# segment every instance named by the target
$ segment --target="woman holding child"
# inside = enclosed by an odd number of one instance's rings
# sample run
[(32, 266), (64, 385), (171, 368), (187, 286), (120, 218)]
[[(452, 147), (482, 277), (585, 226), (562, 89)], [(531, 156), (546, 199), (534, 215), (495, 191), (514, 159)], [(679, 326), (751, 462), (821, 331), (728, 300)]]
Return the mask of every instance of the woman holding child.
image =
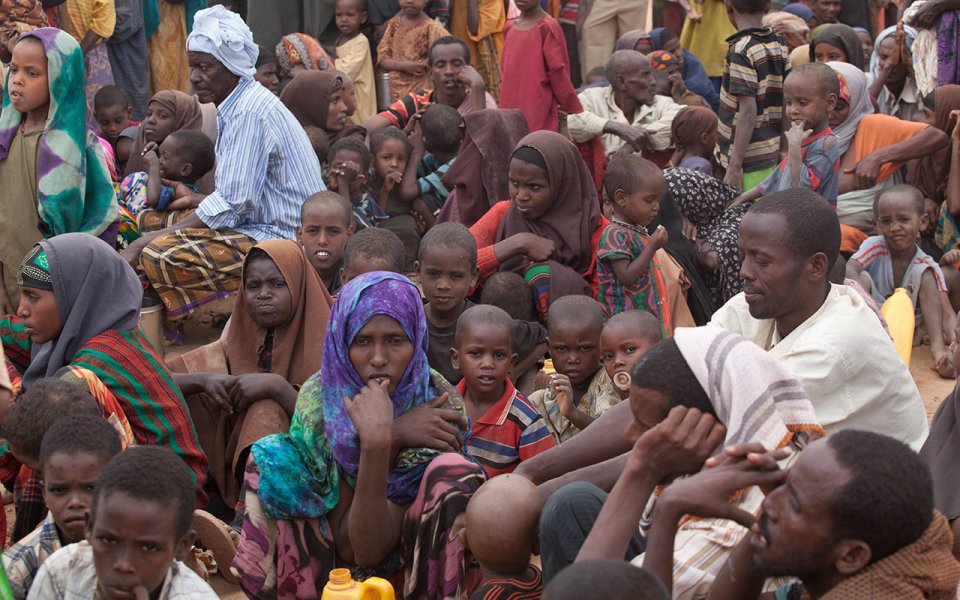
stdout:
[(270, 436), (253, 445), (244, 480), (245, 518), (233, 567), (240, 573), (242, 587), (250, 597), (268, 597), (280, 592), (297, 598), (318, 597), (332, 568), (347, 563), (364, 572), (390, 577), (403, 598), (461, 597), (472, 579), (461, 540), (451, 534), (452, 525), (484, 478), (482, 469), (460, 453), (469, 430), (463, 400), (452, 386), (427, 367), (428, 333), (420, 294), (408, 278), (392, 273), (374, 271), (351, 280), (341, 291), (331, 313), (325, 337), (321, 370), (301, 388), (289, 434)]
[(608, 222), (602, 215), (595, 184), (576, 146), (566, 137), (551, 131), (537, 131), (521, 139), (514, 150), (509, 165), (508, 185), (510, 200), (498, 202), (470, 228), (478, 244), (478, 268), (481, 282), (497, 271), (512, 271), (524, 276), (533, 289), (534, 302), (541, 320), (545, 319), (551, 302), (566, 295), (583, 294), (595, 297), (597, 283), (596, 250), (600, 235)]
[(314, 70), (297, 72), (280, 94), (281, 100), (303, 127), (318, 127), (327, 134), (331, 146), (335, 141), (348, 137), (356, 137), (363, 139), (366, 135), (365, 128), (347, 123), (348, 111), (345, 101), (345, 82), (342, 74), (335, 71), (319, 71)]

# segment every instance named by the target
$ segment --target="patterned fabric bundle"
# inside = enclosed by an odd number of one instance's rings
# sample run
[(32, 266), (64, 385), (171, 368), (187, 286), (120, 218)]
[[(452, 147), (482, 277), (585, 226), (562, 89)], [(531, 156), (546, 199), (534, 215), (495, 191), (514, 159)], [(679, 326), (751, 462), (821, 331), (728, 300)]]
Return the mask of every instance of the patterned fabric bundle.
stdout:
[[(50, 99), (47, 119), (40, 142), (37, 165), (39, 213), (46, 226), (43, 232), (46, 237), (72, 232), (81, 232), (97, 235), (103, 234), (118, 218), (118, 205), (106, 161), (96, 136), (86, 128), (87, 117), (84, 93), (84, 57), (79, 45), (69, 34), (54, 28), (41, 28), (25, 34), (22, 39), (35, 39), (43, 45), (47, 59)], [(24, 116), (11, 105), (8, 90), (4, 89), (2, 111), (0, 115), (0, 160), (5, 160)]]
[(327, 70), (331, 68), (331, 61), (317, 40), (310, 36), (302, 33), (292, 33), (283, 37), (276, 47), (276, 55), (278, 64), (281, 68), (289, 73), (293, 71), (294, 67), (300, 66), (306, 70)]

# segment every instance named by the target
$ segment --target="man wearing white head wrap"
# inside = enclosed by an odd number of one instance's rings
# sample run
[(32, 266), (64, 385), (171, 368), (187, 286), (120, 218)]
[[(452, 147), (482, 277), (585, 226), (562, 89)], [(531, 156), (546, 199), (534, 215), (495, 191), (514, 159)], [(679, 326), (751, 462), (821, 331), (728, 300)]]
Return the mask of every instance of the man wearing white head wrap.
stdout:
[(145, 234), (126, 249), (123, 256), (135, 267), (142, 266), (144, 275), (165, 304), (168, 320), (180, 319), (205, 304), (231, 294), (239, 287), (241, 266), (246, 254), (255, 243), (269, 239), (293, 239), (300, 219), (300, 207), (306, 198), (325, 189), (316, 155), (301, 125), (277, 97), (253, 78), (258, 51), (248, 27), (239, 16), (218, 5), (198, 12), (187, 45), (191, 83), (200, 102), (216, 104), (219, 134), (216, 143), (215, 192), (205, 196), (179, 185), (174, 208), (196, 208), (186, 218), (163, 230)]
[[(916, 85), (911, 48), (918, 32), (912, 27), (904, 25), (904, 44), (902, 49), (896, 38), (896, 26), (889, 27), (880, 33), (876, 39), (873, 54), (870, 61), (870, 70), (874, 80), (870, 88), (871, 96), (877, 100), (880, 113), (894, 116), (907, 121), (917, 121), (922, 115), (921, 98)], [(905, 52), (905, 57), (901, 56), (901, 51)]]
[(242, 78), (252, 78), (256, 72), (255, 65), (260, 50), (253, 40), (252, 32), (240, 16), (221, 5), (199, 11), (195, 15), (193, 29), (187, 40), (187, 52), (199, 52), (211, 54), (233, 74)]

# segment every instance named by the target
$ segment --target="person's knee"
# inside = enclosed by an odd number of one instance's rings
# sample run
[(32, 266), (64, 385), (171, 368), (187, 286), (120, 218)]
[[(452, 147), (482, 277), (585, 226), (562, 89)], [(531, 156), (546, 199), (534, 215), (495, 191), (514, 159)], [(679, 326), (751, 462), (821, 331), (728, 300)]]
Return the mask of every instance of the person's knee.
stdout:
[(542, 534), (547, 533), (557, 524), (568, 524), (581, 521), (585, 517), (594, 521), (602, 507), (607, 495), (593, 483), (583, 482), (573, 482), (559, 489), (548, 498), (544, 506), (541, 516), (540, 525)]
[(940, 290), (939, 282), (933, 269), (929, 268), (922, 273), (919, 288), (919, 293), (926, 296), (933, 297), (939, 296)]

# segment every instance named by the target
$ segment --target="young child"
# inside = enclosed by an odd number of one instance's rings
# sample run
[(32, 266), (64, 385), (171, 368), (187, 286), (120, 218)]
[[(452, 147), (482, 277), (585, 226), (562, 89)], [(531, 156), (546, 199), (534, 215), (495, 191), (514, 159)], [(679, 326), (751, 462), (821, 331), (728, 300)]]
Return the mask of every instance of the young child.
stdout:
[(480, 303), (496, 306), (506, 311), (514, 320), (514, 349), (520, 358), (511, 373), (511, 379), (520, 392), (527, 396), (534, 391), (536, 377), (547, 349), (547, 330), (534, 316), (531, 288), (522, 276), (511, 271), (503, 271), (494, 274), (485, 282), (482, 290)]
[(380, 207), (376, 200), (370, 193), (366, 186), (372, 161), (372, 155), (364, 142), (354, 137), (348, 137), (335, 142), (328, 152), (329, 168), (327, 176), (328, 189), (335, 191), (351, 202), (357, 231), (376, 226), (377, 221), (386, 219), (387, 215)]
[(672, 121), (671, 128), (671, 145), (675, 150), (670, 162), (669, 166), (689, 169), (702, 172), (708, 175), (713, 175), (713, 164), (712, 160), (717, 141), (717, 134), (718, 121), (716, 114), (709, 108), (700, 106), (691, 106), (679, 111)]
[(635, 155), (621, 155), (611, 159), (604, 177), (604, 188), (611, 201), (612, 219), (602, 233), (597, 248), (598, 280), (598, 300), (602, 303), (605, 316), (609, 317), (624, 310), (639, 309), (651, 312), (660, 320), (664, 337), (672, 335), (671, 313), (666, 285), (656, 254), (658, 250), (666, 246), (669, 236), (662, 224), (650, 234), (646, 228), (658, 215), (661, 195), (665, 185), (662, 173), (653, 163)]
[(505, 40), (502, 58), (502, 74), (500, 108), (518, 108), (524, 112), (531, 132), (545, 129), (556, 132), (559, 127), (559, 111), (569, 114), (581, 113), (583, 109), (571, 82), (569, 62), (564, 34), (558, 22), (545, 12), (538, 0), (516, 0), (516, 6), (522, 12), (517, 19), (507, 23), (504, 34)]
[(530, 395), (530, 400), (544, 419), (551, 434), (557, 443), (565, 442), (590, 424), (608, 408), (621, 400), (620, 394), (601, 365), (600, 340), (603, 327), (603, 310), (598, 302), (587, 296), (566, 296), (554, 302), (548, 315), (548, 347), (555, 372), (547, 375), (546, 389), (539, 389)]
[(546, 424), (530, 401), (517, 391), (508, 376), (517, 359), (513, 349), (513, 320), (501, 309), (486, 305), (478, 305), (466, 310), (458, 319), (454, 343), (450, 351), (452, 366), (463, 373), (463, 378), (457, 387), (465, 402), (472, 427), (471, 436), (465, 441), (468, 453), (486, 470), (488, 478), (513, 471), (520, 463), (556, 445)]
[(439, 22), (428, 17), (423, 11), (427, 0), (400, 0), (400, 13), (388, 20), (382, 37), (377, 47), (378, 65), (381, 70), (389, 72), (390, 78), (391, 101), (396, 101), (408, 94), (433, 89), (427, 61), (429, 48), (436, 40), (449, 34)]
[(355, 230), (352, 208), (350, 202), (335, 192), (323, 191), (308, 197), (301, 208), (301, 224), (296, 230), (297, 241), (303, 249), (310, 263), (314, 268), (330, 294), (335, 295), (339, 291), (341, 279), (340, 274), (343, 264), (343, 258), (346, 245)]
[(663, 339), (659, 320), (653, 314), (640, 310), (628, 310), (617, 314), (610, 318), (603, 327), (600, 340), (601, 359), (605, 373), (619, 393), (620, 399), (626, 399), (629, 395), (630, 375), (636, 362), (652, 347)]
[(330, 140), (329, 135), (321, 128), (313, 125), (309, 125), (303, 128), (312, 147), (322, 167), (328, 164), (328, 154), (330, 147)]
[(805, 187), (816, 192), (836, 207), (837, 201), (841, 147), (829, 124), (829, 118), (836, 106), (841, 87), (835, 70), (823, 63), (811, 63), (798, 66), (790, 72), (784, 84), (785, 107), (792, 124), (785, 135), (788, 142), (788, 157), (760, 184), (736, 198), (730, 206), (753, 201), (764, 195), (796, 187)]
[(387, 228), (395, 233), (404, 244), (406, 256), (403, 272), (410, 272), (417, 256), (421, 233), (416, 220), (411, 214), (411, 205), (401, 200), (399, 193), (399, 187), (413, 148), (407, 136), (398, 128), (390, 126), (376, 131), (370, 137), (369, 143), (373, 159), (373, 177), (369, 185), (370, 194), (376, 198), (379, 209), (389, 216), (378, 223), (379, 227)]
[(788, 66), (788, 50), (783, 39), (770, 28), (762, 26), (762, 18), (770, 6), (770, 0), (729, 0), (726, 5), (729, 19), (739, 31), (728, 39), (729, 45), (723, 69), (719, 117), (720, 121), (718, 151), (721, 165), (726, 171), (724, 182), (737, 189), (750, 190), (768, 176), (779, 160), (779, 151), (783, 100), (782, 85)]
[(543, 501), (535, 485), (529, 480), (519, 475), (507, 474), (494, 478), (483, 484), (471, 497), (466, 510), (466, 543), (482, 570), (482, 583), (471, 595), (471, 600), (511, 600), (539, 598), (542, 591), (542, 574), (539, 568), (529, 563), (537, 543), (539, 519), (543, 506)]
[(4, 565), (15, 599), (22, 600), (26, 597), (37, 571), (47, 558), (62, 547), (83, 540), (91, 501), (91, 491), (102, 468), (110, 459), (122, 450), (118, 432), (100, 416), (91, 414), (77, 414), (59, 419), (44, 435), (40, 451), (40, 461), (43, 478), (43, 498), (49, 513), (39, 527), (4, 552)]
[(923, 195), (913, 186), (902, 184), (886, 189), (878, 195), (874, 202), (878, 235), (867, 238), (847, 263), (848, 276), (859, 281), (878, 303), (882, 304), (899, 287), (905, 288), (911, 297), (914, 307), (918, 309), (929, 336), (935, 369), (939, 370), (947, 366), (951, 359), (946, 346), (953, 342), (957, 318), (950, 306), (942, 271), (935, 261), (920, 249), (917, 243), (919, 232), (926, 224)]
[(218, 596), (203, 579), (180, 562), (190, 551), (197, 534), (191, 529), (194, 501), (194, 486), (189, 468), (169, 449), (158, 446), (132, 447), (114, 457), (103, 469), (96, 481), (87, 528), (87, 540), (67, 546), (50, 556), (41, 567), (30, 590), (29, 599), (117, 597), (171, 600), (183, 598), (216, 600)]
[(429, 335), (428, 361), (430, 366), (450, 382), (456, 384), (462, 379), (462, 373), (453, 367), (450, 350), (454, 343), (458, 319), (473, 303), (465, 299), (478, 281), (476, 240), (466, 227), (458, 223), (449, 222), (437, 225), (428, 231), (421, 242), (415, 269), (422, 292), (427, 302), (424, 307)]
[(99, 126), (98, 135), (109, 142), (116, 154), (116, 146), (120, 133), (128, 127), (140, 124), (130, 120), (133, 110), (123, 89), (115, 85), (101, 87), (94, 96), (94, 117)]
[(370, 43), (367, 37), (360, 32), (360, 28), (367, 22), (366, 0), (337, 0), (335, 4), (335, 23), (340, 33), (336, 42), (336, 50), (335, 69), (342, 72), (352, 80), (356, 102), (356, 110), (349, 118), (350, 122), (359, 125), (377, 113), (376, 91)]
[(341, 287), (359, 275), (373, 271), (388, 271), (398, 273), (403, 273), (405, 251), (402, 242), (393, 232), (378, 228), (369, 228), (356, 233), (348, 241), (344, 250), (343, 263), (341, 270)]
[(412, 207), (424, 220), (428, 229), (434, 225), (437, 215), (443, 206), (449, 194), (448, 188), (442, 183), (441, 178), (453, 164), (463, 136), (463, 121), (458, 111), (452, 107), (437, 103), (426, 108), (410, 136), (412, 152), (399, 188), (400, 199), (412, 203)]
[[(133, 186), (129, 188), (123, 187), (125, 205), (130, 214), (135, 216), (147, 210), (155, 210), (163, 212), (192, 208), (188, 200), (178, 200), (176, 187), (163, 183), (164, 180), (182, 184), (190, 191), (197, 192), (197, 181), (213, 169), (215, 164), (215, 152), (213, 142), (200, 131), (181, 129), (171, 133), (158, 145), (152, 141), (146, 145), (142, 157), (143, 163), (147, 169), (146, 173), (140, 174), (146, 185)], [(129, 177), (138, 175), (133, 173)]]

